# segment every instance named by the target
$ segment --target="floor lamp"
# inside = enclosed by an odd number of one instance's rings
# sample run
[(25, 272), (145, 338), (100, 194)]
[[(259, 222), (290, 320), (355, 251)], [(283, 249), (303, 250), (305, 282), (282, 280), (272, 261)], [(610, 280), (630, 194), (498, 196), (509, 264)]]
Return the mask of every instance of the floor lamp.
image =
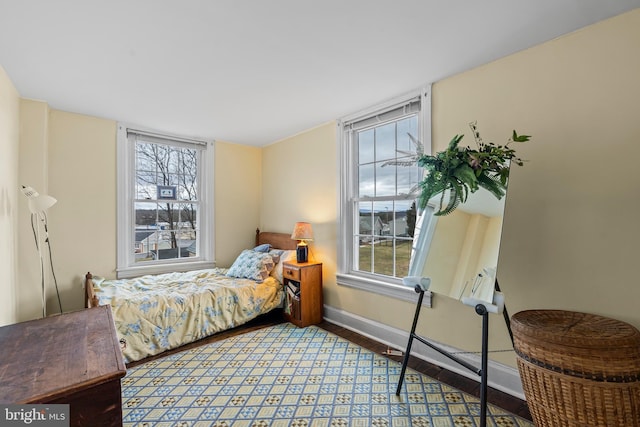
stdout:
[[(43, 317), (47, 316), (46, 305), (46, 293), (43, 252), (40, 231), (40, 225), (42, 225), (44, 230), (44, 241), (48, 244), (49, 257), (51, 264), (52, 273), (55, 281), (55, 274), (53, 270), (53, 266), (51, 252), (51, 247), (48, 234), (48, 228), (46, 211), (56, 203), (56, 199), (48, 195), (41, 195), (36, 190), (31, 187), (22, 186), (22, 191), (28, 200), (29, 209), (31, 213), (31, 225), (40, 261), (41, 284)], [(60, 308), (60, 313), (62, 313), (62, 307), (56, 280), (56, 291)]]

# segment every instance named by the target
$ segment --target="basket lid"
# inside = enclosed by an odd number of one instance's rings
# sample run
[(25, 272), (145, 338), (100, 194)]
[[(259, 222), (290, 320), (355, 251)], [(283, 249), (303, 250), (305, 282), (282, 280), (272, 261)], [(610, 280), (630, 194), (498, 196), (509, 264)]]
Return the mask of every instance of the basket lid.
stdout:
[(599, 381), (614, 382), (638, 382), (640, 378), (640, 331), (631, 325), (621, 321), (597, 315), (563, 310), (530, 310), (517, 313), (512, 317), (512, 329), (514, 340), (514, 349), (519, 358), (544, 370), (550, 370), (574, 377)]
[(630, 324), (615, 319), (593, 314), (561, 310), (527, 310), (516, 313), (512, 318), (512, 328), (514, 333), (525, 335), (532, 339), (564, 346), (597, 349), (618, 349), (622, 346), (640, 346), (640, 331)]

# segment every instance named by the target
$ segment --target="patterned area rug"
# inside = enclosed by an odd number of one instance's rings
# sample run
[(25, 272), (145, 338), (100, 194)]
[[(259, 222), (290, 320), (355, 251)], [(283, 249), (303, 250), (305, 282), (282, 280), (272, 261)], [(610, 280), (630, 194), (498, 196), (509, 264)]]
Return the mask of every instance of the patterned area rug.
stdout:
[[(122, 383), (124, 426), (133, 426), (290, 427), (359, 426), (393, 427), (414, 426), (453, 426), (470, 427), (479, 425), (479, 399), (443, 384), (424, 375), (408, 369), (401, 395), (396, 397), (395, 391), (401, 367), (399, 363), (370, 351), (317, 327), (298, 328), (286, 323), (239, 335), (130, 368)], [(530, 422), (491, 405), (488, 409), (487, 427), (534, 426)]]

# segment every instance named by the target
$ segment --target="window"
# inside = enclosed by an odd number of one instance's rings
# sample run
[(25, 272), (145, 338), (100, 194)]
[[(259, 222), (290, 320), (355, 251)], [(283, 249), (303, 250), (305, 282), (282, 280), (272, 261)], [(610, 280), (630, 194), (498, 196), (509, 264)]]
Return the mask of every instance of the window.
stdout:
[(341, 145), (340, 234), (338, 283), (414, 301), (413, 291), (401, 285), (401, 279), (410, 274), (409, 270), (417, 217), (416, 207), (417, 185), (422, 180), (422, 168), (415, 163), (416, 156), (423, 152), (430, 152), (430, 93), (428, 88), (344, 119), (339, 123)]
[(213, 267), (213, 143), (159, 134), (118, 125), (118, 277), (128, 277), (145, 274)]

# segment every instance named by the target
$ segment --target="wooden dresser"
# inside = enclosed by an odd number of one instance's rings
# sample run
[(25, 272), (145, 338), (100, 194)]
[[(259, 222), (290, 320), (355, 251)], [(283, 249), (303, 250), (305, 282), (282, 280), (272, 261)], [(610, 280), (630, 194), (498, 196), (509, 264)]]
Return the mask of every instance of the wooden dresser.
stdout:
[(100, 306), (71, 313), (0, 327), (0, 403), (11, 404), (70, 404), (70, 426), (122, 426), (121, 378), (127, 373), (115, 329), (110, 306)]

